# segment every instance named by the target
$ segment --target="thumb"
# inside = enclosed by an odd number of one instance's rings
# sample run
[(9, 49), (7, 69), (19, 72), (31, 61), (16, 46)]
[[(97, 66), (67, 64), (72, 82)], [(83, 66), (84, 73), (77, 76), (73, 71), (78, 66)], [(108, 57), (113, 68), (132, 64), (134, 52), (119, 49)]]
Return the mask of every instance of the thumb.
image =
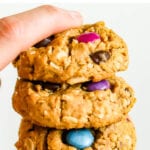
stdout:
[(52, 6), (48, 5), (44, 5), (34, 9), (18, 14), (0, 19), (0, 70), (3, 68), (17, 56), (21, 51), (25, 50), (36, 43), (45, 38), (55, 33), (60, 32), (66, 29), (77, 26), (81, 25), (82, 21), (82, 18), (80, 14), (74, 11), (69, 11), (65, 10)]

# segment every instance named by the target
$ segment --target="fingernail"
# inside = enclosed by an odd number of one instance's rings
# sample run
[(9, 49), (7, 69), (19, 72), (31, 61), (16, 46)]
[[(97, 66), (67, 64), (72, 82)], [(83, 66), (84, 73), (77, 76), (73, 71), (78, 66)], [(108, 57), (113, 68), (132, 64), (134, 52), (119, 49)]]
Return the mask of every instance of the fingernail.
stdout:
[(74, 19), (80, 22), (81, 23), (82, 23), (82, 19), (83, 21), (81, 14), (79, 12), (75, 11), (69, 11), (70, 14), (73, 18)]

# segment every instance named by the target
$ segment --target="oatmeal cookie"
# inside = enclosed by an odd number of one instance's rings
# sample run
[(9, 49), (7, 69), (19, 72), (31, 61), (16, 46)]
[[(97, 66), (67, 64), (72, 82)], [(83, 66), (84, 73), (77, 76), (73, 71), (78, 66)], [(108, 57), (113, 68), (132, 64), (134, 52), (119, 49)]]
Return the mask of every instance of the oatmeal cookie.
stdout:
[[(19, 134), (19, 139), (16, 144), (17, 150), (77, 150), (77, 148), (67, 144), (65, 141), (65, 134), (66, 130), (59, 130), (41, 127), (33, 124), (27, 120), (23, 120), (20, 127)], [(128, 118), (121, 121), (106, 127), (95, 129), (94, 128), (90, 129), (94, 137), (94, 141), (92, 145), (88, 147), (83, 149), (84, 150), (135, 150), (136, 140), (136, 134), (134, 126), (132, 122), (131, 122)]]
[(117, 77), (112, 77), (106, 80), (110, 83), (110, 87), (106, 89), (96, 90), (92, 91), (88, 91), (87, 88), (91, 84), (93, 87), (93, 83), (87, 82), (89, 83), (71, 85), (67, 84), (63, 84), (61, 85), (52, 83), (37, 81), (32, 82), (30, 81), (26, 81), (21, 79), (17, 81), (15, 90), (13, 96), (13, 105), (14, 109), (24, 117), (30, 120), (34, 123), (42, 126), (60, 129), (82, 128), (84, 127), (89, 128), (93, 128), (91, 127), (97, 128), (105, 126), (111, 124), (120, 120), (128, 113), (134, 104), (136, 99), (135, 100), (133, 89), (121, 78)]
[(36, 80), (52, 82), (57, 83), (65, 83), (74, 84), (92, 80), (95, 82), (106, 78), (112, 76), (115, 72), (120, 71), (126, 70), (128, 65), (128, 50), (126, 45), (122, 38), (118, 36), (115, 32), (105, 26), (104, 22), (99, 22), (94, 24), (88, 25), (84, 25), (80, 27), (71, 29), (55, 35), (44, 40), (34, 46), (30, 48), (26, 51), (21, 53), (19, 57), (17, 57), (13, 64), (17, 67), (18, 73), (21, 78), (32, 80)]

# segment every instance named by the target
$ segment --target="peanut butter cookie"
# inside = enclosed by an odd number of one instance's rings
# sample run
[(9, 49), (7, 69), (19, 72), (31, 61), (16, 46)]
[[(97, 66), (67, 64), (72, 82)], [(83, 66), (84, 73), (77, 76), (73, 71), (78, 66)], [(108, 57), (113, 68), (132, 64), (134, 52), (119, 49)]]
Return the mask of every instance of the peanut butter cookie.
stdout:
[(22, 78), (30, 80), (36, 80), (52, 82), (57, 83), (65, 83), (74, 84), (83, 82), (91, 80), (95, 82), (112, 76), (115, 72), (120, 71), (126, 70), (128, 65), (128, 50), (126, 45), (122, 38), (118, 36), (115, 32), (105, 26), (104, 22), (99, 22), (94, 24), (88, 25), (84, 25), (80, 27), (71, 29), (47, 38), (30, 48), (26, 51), (21, 53), (19, 57), (18, 56), (14, 62), (14, 64), (17, 68), (19, 76)]
[[(17, 150), (77, 150), (77, 148), (66, 143), (66, 132), (70, 132), (69, 131), (63, 130), (59, 130), (41, 127), (33, 124), (27, 120), (23, 120), (20, 127), (19, 134), (19, 139), (17, 143), (16, 144)], [(101, 128), (97, 129), (90, 129), (93, 135), (94, 139), (93, 143), (88, 147), (83, 149), (84, 150), (135, 150), (136, 140), (136, 135), (134, 125), (128, 118), (121, 121), (106, 127)], [(79, 142), (84, 142), (83, 139)]]
[(92, 82), (82, 83), (72, 85), (66, 84), (57, 84), (45, 82), (37, 81), (27, 81), (21, 79), (17, 81), (15, 91), (13, 95), (13, 105), (14, 109), (24, 117), (30, 120), (34, 123), (38, 125), (59, 129), (84, 128), (82, 127), (91, 128), (97, 128), (109, 125), (122, 119), (130, 110), (134, 104), (136, 99), (135, 100), (133, 89), (121, 78), (115, 76), (98, 82)]

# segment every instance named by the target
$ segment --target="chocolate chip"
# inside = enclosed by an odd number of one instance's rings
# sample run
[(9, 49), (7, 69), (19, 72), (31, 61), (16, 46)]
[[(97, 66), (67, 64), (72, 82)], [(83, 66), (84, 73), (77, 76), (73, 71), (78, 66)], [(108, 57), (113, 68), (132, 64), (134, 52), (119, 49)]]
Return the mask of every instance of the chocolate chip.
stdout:
[(46, 37), (48, 38), (44, 39), (36, 44), (33, 46), (37, 48), (48, 46), (47, 45), (53, 40), (54, 36), (49, 36), (51, 37)]
[(47, 38), (34, 45), (34, 47), (38, 48), (47, 46), (50, 42), (50, 39)]
[(91, 59), (97, 64), (98, 64), (102, 62), (106, 62), (110, 57), (110, 53), (106, 51), (101, 51), (103, 50), (99, 51), (98, 51), (90, 55)]
[(60, 85), (59, 84), (51, 83), (44, 83), (43, 85), (42, 83), (42, 88), (45, 90), (46, 89), (50, 90), (54, 92), (58, 90), (60, 87)]
[(91, 81), (87, 81), (89, 82), (85, 82), (81, 84), (81, 86), (82, 90), (88, 91), (87, 90), (87, 86), (91, 83), (93, 82)]
[(61, 85), (56, 83), (45, 82), (39, 81), (32, 81), (32, 82), (34, 85), (35, 90), (38, 90), (38, 85), (41, 85), (39, 86), (43, 89), (41, 90), (46, 90), (46, 89), (51, 91), (54, 92), (58, 90), (59, 88), (60, 90)]

